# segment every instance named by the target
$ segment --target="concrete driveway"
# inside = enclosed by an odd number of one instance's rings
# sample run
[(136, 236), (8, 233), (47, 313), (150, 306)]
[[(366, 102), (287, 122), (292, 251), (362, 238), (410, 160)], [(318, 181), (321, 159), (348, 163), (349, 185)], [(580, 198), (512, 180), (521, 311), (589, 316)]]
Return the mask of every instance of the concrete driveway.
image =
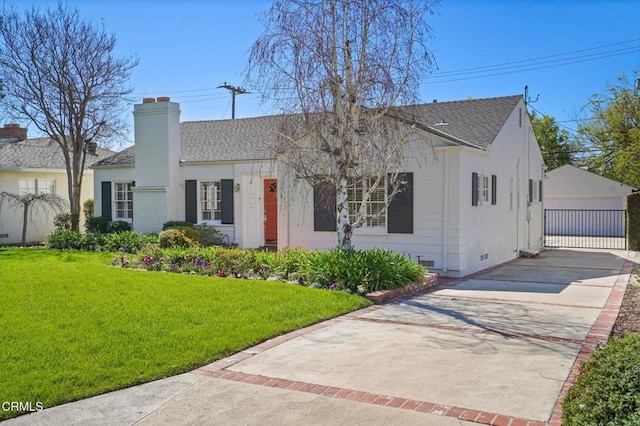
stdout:
[(30, 414), (7, 422), (11, 425), (66, 424), (150, 424), (335, 425), (368, 424), (470, 425), (474, 424), (527, 425), (560, 424), (560, 399), (577, 373), (577, 360), (588, 358), (596, 343), (607, 339), (613, 325), (637, 254), (624, 251), (570, 250), (546, 250), (536, 258), (517, 260), (461, 280), (446, 280), (426, 293), (375, 306), (279, 337), (189, 373)]

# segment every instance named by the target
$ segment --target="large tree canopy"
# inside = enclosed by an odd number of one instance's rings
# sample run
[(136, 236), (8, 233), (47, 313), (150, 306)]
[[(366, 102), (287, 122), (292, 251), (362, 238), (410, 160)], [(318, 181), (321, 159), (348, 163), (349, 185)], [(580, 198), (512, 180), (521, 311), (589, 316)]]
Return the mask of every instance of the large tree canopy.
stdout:
[[(334, 187), (339, 247), (350, 247), (352, 231), (366, 223), (372, 216), (381, 215), (395, 193), (401, 190), (403, 182), (398, 173), (410, 138), (410, 127), (388, 117), (393, 106), (417, 102), (419, 80), (434, 67), (434, 59), (426, 44), (431, 32), (425, 18), (433, 11), (436, 1), (388, 0), (276, 0), (264, 17), (266, 31), (255, 43), (251, 51), (247, 75), (253, 90), (260, 90), (265, 99), (272, 101), (286, 113), (294, 113), (296, 124), (279, 128), (283, 144), (279, 146), (283, 161), (297, 176), (313, 185), (325, 184)], [(385, 200), (372, 210), (369, 202), (378, 187), (390, 188)], [(355, 188), (360, 188), (359, 206), (348, 205)], [(299, 141), (301, 134), (308, 136)]]
[[(604, 94), (595, 94), (587, 105), (592, 114), (591, 119), (579, 126), (578, 131), (586, 147), (594, 154), (587, 163), (590, 169), (602, 175), (640, 188), (640, 89), (624, 76), (618, 78), (618, 83), (609, 86)], [(637, 73), (633, 74), (637, 78)]]
[(6, 115), (15, 121), (27, 121), (58, 144), (65, 159), (73, 227), (77, 231), (81, 206), (80, 195), (86, 158), (90, 146), (121, 134), (127, 128), (122, 118), (125, 96), (132, 92), (127, 83), (131, 69), (138, 64), (134, 58), (116, 59), (114, 55), (116, 40), (114, 36), (106, 33), (104, 28), (81, 18), (78, 11), (59, 2), (58, 7), (41, 10), (34, 8), (21, 12), (14, 8), (3, 8), (0, 18), (0, 78), (2, 82), (2, 106)]
[(531, 116), (533, 129), (540, 147), (545, 163), (547, 169), (552, 170), (566, 164), (575, 164), (577, 154), (580, 150), (579, 144), (572, 139), (568, 131), (560, 128), (555, 119), (555, 118), (547, 115), (539, 116), (532, 112)]

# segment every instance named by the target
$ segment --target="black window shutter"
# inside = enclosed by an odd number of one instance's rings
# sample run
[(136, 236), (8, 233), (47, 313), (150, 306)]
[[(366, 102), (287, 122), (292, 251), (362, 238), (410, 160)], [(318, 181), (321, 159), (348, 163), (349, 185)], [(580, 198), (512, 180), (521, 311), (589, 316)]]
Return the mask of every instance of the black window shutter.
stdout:
[(192, 223), (197, 223), (198, 216), (197, 211), (197, 180), (185, 180), (185, 221)]
[(330, 231), (335, 232), (337, 228), (337, 223), (336, 212), (337, 208), (336, 201), (336, 190), (334, 185), (329, 182), (322, 182), (315, 185), (313, 189), (314, 205), (314, 231)]
[(538, 201), (542, 202), (543, 200), (543, 191), (542, 193), (543, 187), (543, 183), (541, 179), (539, 182), (539, 199)]
[(387, 212), (387, 227), (388, 233), (404, 233), (413, 234), (413, 217), (414, 211), (413, 204), (413, 173), (403, 173), (398, 175), (398, 180), (405, 182), (405, 186), (403, 191), (396, 194), (389, 204)]
[(109, 220), (112, 220), (112, 185), (110, 181), (101, 181), (101, 192), (102, 216)]
[(234, 224), (234, 183), (233, 179), (221, 179), (221, 224)]
[(474, 172), (472, 172), (472, 206), (477, 206), (478, 204), (478, 173)]
[(492, 175), (491, 188), (491, 204), (496, 206), (497, 202), (497, 177), (496, 175)]
[(529, 191), (528, 200), (530, 203), (533, 202), (533, 180), (531, 179), (529, 179)]

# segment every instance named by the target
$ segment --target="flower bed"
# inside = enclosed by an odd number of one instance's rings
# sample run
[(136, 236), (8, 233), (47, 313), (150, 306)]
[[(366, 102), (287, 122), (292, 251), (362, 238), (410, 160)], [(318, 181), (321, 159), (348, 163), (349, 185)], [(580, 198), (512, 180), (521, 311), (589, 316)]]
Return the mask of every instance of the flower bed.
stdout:
[(312, 251), (296, 248), (272, 252), (233, 248), (211, 247), (204, 248), (195, 246), (162, 248), (158, 245), (152, 244), (142, 248), (137, 254), (114, 259), (114, 265), (157, 271), (259, 280), (278, 281), (301, 284), (312, 287), (343, 291), (362, 295), (385, 290), (403, 288), (411, 283), (422, 281), (426, 273), (424, 267), (414, 263), (400, 254), (380, 249), (362, 250), (346, 250), (336, 249), (325, 251)]

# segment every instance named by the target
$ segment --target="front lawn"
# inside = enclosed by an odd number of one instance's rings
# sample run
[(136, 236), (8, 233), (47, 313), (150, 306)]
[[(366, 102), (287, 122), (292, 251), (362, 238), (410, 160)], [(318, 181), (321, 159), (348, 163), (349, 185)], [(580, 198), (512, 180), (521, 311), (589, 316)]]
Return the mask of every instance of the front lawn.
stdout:
[[(0, 250), (0, 401), (41, 402), (44, 408), (188, 371), (283, 333), (366, 306), (370, 303), (359, 297), (340, 292), (308, 288), (292, 284), (125, 269), (109, 266), (114, 254), (104, 253), (9, 248)], [(0, 420), (17, 415), (15, 411), (0, 410)]]

